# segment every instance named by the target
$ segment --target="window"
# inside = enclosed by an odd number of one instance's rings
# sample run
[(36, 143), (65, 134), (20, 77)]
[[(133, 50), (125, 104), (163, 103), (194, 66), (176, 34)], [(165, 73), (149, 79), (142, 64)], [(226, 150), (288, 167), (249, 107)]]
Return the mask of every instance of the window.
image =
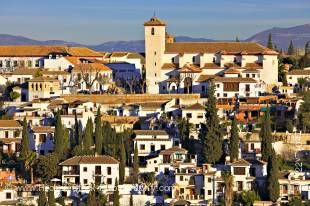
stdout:
[(234, 174), (235, 175), (245, 175), (245, 167), (235, 167), (233, 168)]
[(237, 58), (235, 56), (234, 58), (234, 63), (238, 62), (237, 61)]
[(186, 117), (188, 118), (192, 118), (192, 113), (186, 113)]
[(145, 145), (143, 144), (140, 145), (140, 150), (145, 150)]
[(27, 62), (28, 67), (32, 67), (32, 61), (30, 60), (28, 60), (28, 64)]
[(245, 87), (246, 92), (249, 92), (250, 90), (250, 85), (248, 84), (246, 84)]
[(213, 62), (214, 64), (216, 60), (214, 56), (213, 58)]
[(220, 97), (220, 95), (221, 94), (217, 93), (217, 97)]
[(11, 199), (12, 198), (12, 194), (9, 192), (7, 192), (6, 195), (6, 199)]
[(158, 167), (155, 167), (155, 172), (158, 172)]
[(196, 129), (199, 129), (200, 125), (201, 124), (197, 124), (195, 125)]
[(211, 182), (213, 180), (210, 178), (208, 178), (208, 182)]
[(35, 63), (35, 67), (39, 67), (39, 60), (36, 60)]
[(155, 57), (157, 53), (156, 52), (155, 50), (154, 53)]
[(252, 78), (255, 78), (255, 74), (252, 74)]
[(203, 117), (203, 113), (198, 113), (197, 116), (197, 118), (202, 119)]
[(208, 190), (208, 195), (212, 195), (212, 190)]
[(224, 93), (223, 96), (226, 97), (227, 97), (227, 93)]
[(107, 184), (112, 184), (112, 178), (107, 178)]
[(220, 86), (220, 84), (216, 84), (216, 87), (219, 88)]
[(183, 181), (184, 180), (183, 176), (180, 176), (180, 181)]
[(161, 150), (165, 150), (165, 145), (162, 145), (160, 146)]
[(83, 184), (88, 184), (88, 180), (87, 179), (83, 179)]
[(6, 63), (6, 67), (10, 67), (11, 62), (7, 60)]
[(3, 65), (2, 60), (0, 60), (0, 67), (4, 66)]
[(151, 35), (154, 35), (155, 33), (155, 28), (152, 28), (151, 31)]
[(184, 192), (184, 188), (180, 188), (180, 194), (183, 194)]
[(83, 172), (87, 172), (87, 167), (83, 167)]
[(107, 167), (107, 174), (110, 175), (111, 175), (111, 167)]
[(166, 90), (166, 88), (167, 87), (163, 86), (163, 90)]
[(171, 59), (172, 63), (175, 63), (175, 58), (174, 57)]
[(5, 138), (9, 138), (9, 131), (5, 131)]
[(155, 78), (157, 76), (156, 72), (155, 74)]
[(192, 62), (195, 63), (196, 59), (196, 57), (194, 55), (192, 58)]
[(16, 67), (18, 66), (18, 63), (15, 59), (13, 62), (13, 66)]
[(175, 91), (176, 89), (176, 87), (174, 86), (172, 86), (172, 91)]
[(155, 61), (154, 65), (156, 66), (157, 65)]
[(250, 74), (246, 74), (246, 77), (249, 78), (250, 76)]

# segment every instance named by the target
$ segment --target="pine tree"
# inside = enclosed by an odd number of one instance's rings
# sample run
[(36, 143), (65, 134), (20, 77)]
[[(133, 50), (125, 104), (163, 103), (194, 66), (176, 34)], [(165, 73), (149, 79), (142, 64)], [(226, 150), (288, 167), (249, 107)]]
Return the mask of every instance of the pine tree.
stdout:
[(93, 138), (93, 123), (90, 117), (87, 121), (86, 126), (84, 132), (83, 142), (83, 146), (84, 150), (89, 151), (91, 146), (93, 146), (94, 143)]
[(115, 184), (113, 195), (113, 206), (120, 206), (120, 198), (118, 186), (119, 186), (118, 183), (118, 181), (116, 177)]
[(295, 50), (293, 45), (293, 41), (291, 39), (288, 49), (288, 55), (294, 55), (295, 54)]
[(126, 153), (123, 139), (121, 139), (121, 147), (120, 145), (121, 149), (120, 160), (119, 172), (120, 184), (124, 184), (125, 171), (126, 163)]
[(39, 195), (38, 202), (38, 206), (47, 206), (47, 202), (46, 195), (44, 190), (40, 190)]
[(235, 117), (232, 122), (231, 130), (230, 145), (230, 161), (233, 162), (238, 159), (239, 153), (239, 130), (237, 125), (237, 121)]
[(102, 154), (103, 150), (102, 151), (103, 143), (102, 128), (101, 119), (100, 106), (97, 111), (97, 115), (95, 121), (95, 145), (96, 153), (100, 155)]
[(21, 146), (22, 146), (20, 155), (21, 155), (22, 158), (25, 159), (27, 158), (31, 151), (30, 146), (28, 132), (28, 128), (26, 118), (24, 118), (22, 125), (23, 126), (22, 133), (22, 137)]
[(210, 82), (210, 85), (208, 91), (208, 103), (206, 109), (206, 125), (203, 126), (201, 137), (203, 138), (203, 154), (202, 154), (204, 162), (210, 163), (214, 163), (218, 161), (219, 161), (222, 156), (222, 148), (223, 136), (221, 130), (220, 122), (217, 113), (216, 102), (216, 98), (214, 94), (215, 92), (215, 87), (213, 82)]
[(54, 132), (55, 146), (54, 144), (55, 150), (54, 148), (55, 153), (61, 157), (63, 156), (64, 148), (63, 142), (64, 138), (64, 131), (61, 119), (61, 116), (59, 110), (56, 114), (55, 119), (55, 134)]
[(131, 193), (130, 195), (129, 206), (133, 206), (134, 205), (133, 202), (133, 197)]
[(274, 46), (272, 40), (272, 35), (270, 32), (268, 38), (267, 48), (272, 49), (274, 49)]
[(54, 194), (54, 190), (50, 188), (48, 192), (48, 206), (56, 206), (56, 203)]
[(138, 183), (139, 168), (139, 164), (138, 151), (137, 143), (136, 141), (134, 148), (134, 153), (133, 168), (133, 177), (134, 183)]
[(278, 200), (279, 196), (279, 190), (280, 190), (278, 178), (279, 178), (279, 167), (278, 162), (276, 158), (276, 155), (274, 151), (272, 151), (272, 152), (268, 159), (267, 172), (267, 186), (266, 190), (270, 201), (276, 202)]
[(241, 41), (239, 39), (238, 36), (236, 36), (236, 40), (234, 41), (239, 42)]
[(261, 129), (259, 134), (261, 141), (261, 146), (262, 160), (267, 162), (272, 152), (272, 135), (271, 126), (270, 111), (268, 107), (263, 117), (262, 122)]

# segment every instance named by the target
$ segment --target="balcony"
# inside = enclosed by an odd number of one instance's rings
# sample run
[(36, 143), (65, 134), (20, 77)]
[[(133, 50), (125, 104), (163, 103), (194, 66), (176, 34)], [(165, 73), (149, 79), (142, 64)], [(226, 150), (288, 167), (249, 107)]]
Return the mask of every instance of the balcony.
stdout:
[(72, 170), (68, 171), (63, 171), (63, 175), (79, 175), (79, 171), (77, 170)]

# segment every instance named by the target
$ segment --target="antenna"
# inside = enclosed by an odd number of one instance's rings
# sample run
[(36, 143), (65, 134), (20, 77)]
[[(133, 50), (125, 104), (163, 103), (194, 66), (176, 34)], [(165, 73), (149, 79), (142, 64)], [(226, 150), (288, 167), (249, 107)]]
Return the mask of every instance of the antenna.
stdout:
[(154, 9), (153, 17), (157, 16), (156, 15), (156, 11)]

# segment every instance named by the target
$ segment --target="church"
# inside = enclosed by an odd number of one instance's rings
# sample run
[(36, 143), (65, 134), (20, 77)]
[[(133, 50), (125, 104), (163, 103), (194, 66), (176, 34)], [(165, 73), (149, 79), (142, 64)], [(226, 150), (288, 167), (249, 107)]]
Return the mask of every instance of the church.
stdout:
[(216, 90), (215, 95), (219, 98), (231, 98), (236, 96), (243, 97), (255, 97), (259, 96), (261, 92), (270, 91), (272, 87), (278, 84), (278, 53), (257, 43), (251, 42), (175, 42), (175, 38), (166, 31), (167, 24), (162, 20), (154, 16), (149, 21), (144, 22), (146, 63), (145, 64), (147, 92), (151, 94), (188, 93), (199, 93), (204, 97), (207, 93), (208, 84), (211, 80), (214, 82)]

